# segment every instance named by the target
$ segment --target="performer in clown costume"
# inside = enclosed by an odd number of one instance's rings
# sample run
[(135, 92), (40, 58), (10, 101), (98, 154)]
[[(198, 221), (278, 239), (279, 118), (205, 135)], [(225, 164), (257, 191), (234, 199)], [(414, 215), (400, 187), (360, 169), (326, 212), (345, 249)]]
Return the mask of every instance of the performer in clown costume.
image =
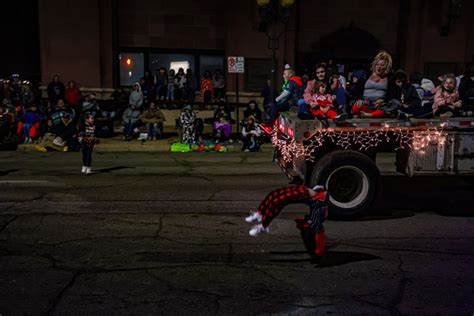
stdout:
[(319, 257), (324, 255), (325, 239), (323, 223), (327, 216), (327, 208), (328, 194), (324, 187), (317, 185), (311, 189), (303, 185), (295, 185), (277, 189), (270, 192), (259, 206), (256, 212), (252, 212), (245, 219), (246, 222), (250, 222), (257, 221), (257, 224), (250, 229), (249, 235), (254, 237), (264, 232), (269, 234), (269, 224), (281, 211), (284, 207), (290, 204), (297, 204), (301, 203), (309, 205), (310, 209), (310, 214), (304, 218), (296, 220), (297, 226), (302, 232), (303, 238), (309, 234), (314, 240), (309, 241), (305, 239), (305, 245), (311, 244), (315, 247), (309, 247), (312, 255)]

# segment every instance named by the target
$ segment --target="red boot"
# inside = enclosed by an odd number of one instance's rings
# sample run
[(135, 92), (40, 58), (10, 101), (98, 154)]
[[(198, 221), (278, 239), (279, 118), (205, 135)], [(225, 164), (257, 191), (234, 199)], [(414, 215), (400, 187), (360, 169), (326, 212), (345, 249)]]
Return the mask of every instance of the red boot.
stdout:
[(315, 234), (315, 253), (314, 253), (316, 257), (321, 257), (324, 255), (325, 247), (325, 242), (326, 238), (323, 230), (320, 232)]

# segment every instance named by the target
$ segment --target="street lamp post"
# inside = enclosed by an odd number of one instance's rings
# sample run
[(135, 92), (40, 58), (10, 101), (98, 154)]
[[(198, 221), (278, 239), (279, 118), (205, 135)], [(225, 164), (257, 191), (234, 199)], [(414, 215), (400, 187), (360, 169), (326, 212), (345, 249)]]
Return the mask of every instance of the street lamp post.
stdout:
[[(257, 4), (259, 8), (259, 14), (261, 19), (260, 24), (260, 30), (266, 34), (268, 38), (268, 48), (272, 50), (272, 63), (271, 76), (270, 99), (272, 103), (274, 103), (277, 78), (277, 61), (276, 52), (279, 47), (279, 39), (285, 32), (285, 28), (277, 34), (277, 28), (281, 23), (284, 27), (288, 22), (290, 13), (295, 0), (257, 0)], [(271, 26), (271, 34), (268, 30), (268, 26)]]

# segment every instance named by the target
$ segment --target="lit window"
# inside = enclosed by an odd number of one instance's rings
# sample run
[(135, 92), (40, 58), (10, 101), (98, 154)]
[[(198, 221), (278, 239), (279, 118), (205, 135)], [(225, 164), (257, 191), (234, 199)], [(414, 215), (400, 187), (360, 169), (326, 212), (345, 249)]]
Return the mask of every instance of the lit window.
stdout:
[(190, 69), (190, 63), (187, 61), (173, 61), (169, 63), (171, 64), (170, 65), (169, 69), (172, 69), (176, 71), (174, 72), (178, 72), (179, 68), (184, 68), (182, 69), (186, 71), (189, 67)]

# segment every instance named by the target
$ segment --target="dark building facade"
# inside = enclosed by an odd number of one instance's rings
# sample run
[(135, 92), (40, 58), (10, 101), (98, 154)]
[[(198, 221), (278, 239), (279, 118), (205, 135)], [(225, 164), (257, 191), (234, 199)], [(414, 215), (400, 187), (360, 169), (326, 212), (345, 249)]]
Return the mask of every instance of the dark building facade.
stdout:
[[(54, 74), (60, 74), (65, 80), (74, 79), (83, 87), (106, 88), (128, 84), (148, 71), (153, 72), (160, 67), (190, 67), (200, 76), (204, 70), (225, 69), (226, 56), (244, 56), (246, 60), (246, 73), (238, 77), (243, 90), (257, 90), (266, 76), (270, 76), (271, 56), (267, 34), (263, 32), (256, 1), (192, 0), (139, 0), (135, 1), (113, 0), (38, 0), (41, 78), (46, 84)], [(408, 71), (419, 71), (431, 76), (444, 72), (460, 72), (465, 63), (474, 61), (474, 1), (463, 0), (297, 0), (292, 9), (288, 23), (276, 25), (276, 33), (281, 34), (276, 57), (278, 67), (277, 74), (281, 73), (284, 62), (294, 65), (300, 73), (311, 68), (316, 61), (330, 58), (344, 66), (346, 72), (355, 65), (368, 63), (378, 49), (384, 49), (392, 54), (397, 65)], [(228, 76), (228, 86), (233, 87), (235, 76)], [(271, 32), (273, 26), (267, 25), (267, 31)]]

